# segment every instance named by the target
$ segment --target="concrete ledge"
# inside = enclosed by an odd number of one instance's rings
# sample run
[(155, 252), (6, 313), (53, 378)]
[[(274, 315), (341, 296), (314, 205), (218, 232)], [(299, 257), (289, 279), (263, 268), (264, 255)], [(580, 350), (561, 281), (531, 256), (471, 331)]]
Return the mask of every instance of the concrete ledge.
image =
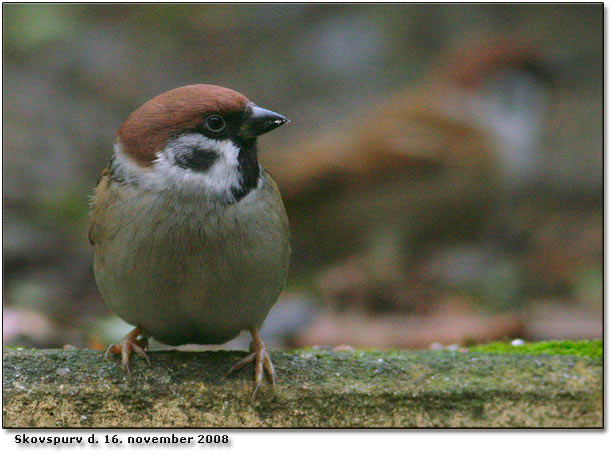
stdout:
[(272, 355), (278, 378), (278, 390), (275, 396), (265, 387), (254, 405), (250, 405), (252, 365), (232, 376), (224, 377), (229, 368), (245, 354), (240, 352), (190, 352), (162, 351), (150, 353), (151, 368), (137, 355), (132, 358), (133, 381), (129, 382), (118, 364), (118, 358), (104, 362), (102, 353), (88, 350), (22, 350), (3, 353), (3, 424), (4, 428), (27, 427), (414, 427), (602, 427), (602, 359), (554, 355), (497, 355), (445, 351), (397, 352), (357, 352), (299, 351), (277, 352)]

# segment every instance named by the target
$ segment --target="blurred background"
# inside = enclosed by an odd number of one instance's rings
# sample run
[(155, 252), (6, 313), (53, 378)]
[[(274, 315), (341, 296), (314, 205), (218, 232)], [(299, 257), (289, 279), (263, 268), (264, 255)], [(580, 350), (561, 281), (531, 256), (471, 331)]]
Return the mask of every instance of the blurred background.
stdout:
[[(109, 160), (116, 131), (128, 114), (152, 96), (182, 85), (205, 82), (234, 88), (258, 104), (286, 115), (293, 123), (261, 138), (259, 159), (280, 185), (291, 224), (293, 253), (289, 282), (264, 325), (263, 338), (273, 347), (436, 348), (514, 338), (539, 339), (599, 338), (602, 334), (603, 284), (603, 5), (413, 5), (147, 5), (3, 4), (3, 345), (101, 348), (120, 339), (130, 328), (107, 310), (93, 281), (91, 249), (87, 240), (88, 202), (99, 174)], [(222, 347), (247, 347), (247, 335)]]

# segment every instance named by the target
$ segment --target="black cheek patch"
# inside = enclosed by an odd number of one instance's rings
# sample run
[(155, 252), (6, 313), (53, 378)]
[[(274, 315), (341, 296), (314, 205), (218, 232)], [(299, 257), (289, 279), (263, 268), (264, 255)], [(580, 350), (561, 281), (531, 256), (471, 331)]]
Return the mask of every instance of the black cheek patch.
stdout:
[(210, 169), (218, 157), (218, 154), (214, 152), (200, 149), (192, 149), (187, 152), (175, 156), (175, 163), (182, 168), (200, 172), (206, 171)]

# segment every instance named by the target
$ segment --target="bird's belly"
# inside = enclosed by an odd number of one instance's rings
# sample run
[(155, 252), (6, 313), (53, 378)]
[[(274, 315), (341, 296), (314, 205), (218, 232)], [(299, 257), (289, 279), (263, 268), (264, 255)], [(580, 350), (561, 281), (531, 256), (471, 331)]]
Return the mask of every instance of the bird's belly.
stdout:
[(286, 276), (287, 264), (287, 246), (276, 238), (266, 246), (262, 245), (259, 238), (252, 240), (241, 238), (240, 247), (236, 247), (235, 239), (218, 239), (213, 242), (204, 239), (185, 242), (170, 234), (140, 242), (132, 240), (138, 235), (130, 231), (121, 232), (102, 250), (96, 250), (94, 268), (98, 285), (107, 304), (125, 321), (142, 329), (144, 333), (164, 343), (174, 345), (190, 343), (203, 344), (220, 344), (232, 339), (243, 330), (261, 325), (278, 295)]
[(260, 327), (277, 296), (282, 282), (272, 276), (259, 274), (252, 267), (247, 274), (241, 263), (220, 263), (218, 259), (215, 264), (228, 270), (224, 278), (219, 278), (217, 269), (211, 269), (206, 263), (192, 264), (164, 271), (159, 268), (145, 272), (128, 272), (118, 275), (106, 266), (96, 266), (98, 283), (106, 301), (119, 316), (129, 323), (141, 327), (144, 333), (164, 343), (175, 345), (188, 343), (207, 344), (220, 344), (237, 336), (241, 331), (250, 327)]

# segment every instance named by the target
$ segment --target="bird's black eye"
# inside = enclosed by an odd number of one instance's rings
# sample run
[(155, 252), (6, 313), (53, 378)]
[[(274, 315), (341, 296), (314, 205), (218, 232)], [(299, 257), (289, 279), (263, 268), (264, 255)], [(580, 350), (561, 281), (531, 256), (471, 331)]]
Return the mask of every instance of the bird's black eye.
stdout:
[(211, 115), (206, 118), (205, 123), (206, 128), (213, 132), (217, 133), (222, 131), (225, 127), (225, 120), (221, 116), (217, 115)]

